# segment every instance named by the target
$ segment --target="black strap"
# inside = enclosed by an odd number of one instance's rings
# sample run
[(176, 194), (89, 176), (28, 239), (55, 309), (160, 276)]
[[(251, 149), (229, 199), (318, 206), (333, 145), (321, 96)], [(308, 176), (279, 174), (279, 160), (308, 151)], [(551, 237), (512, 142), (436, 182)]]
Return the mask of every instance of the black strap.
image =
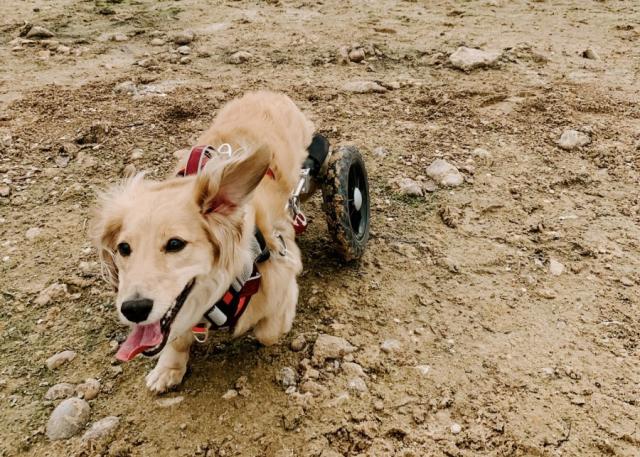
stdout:
[(266, 243), (266, 241), (261, 231), (256, 226), (255, 231), (255, 237), (259, 245), (260, 249), (260, 254), (255, 258), (255, 263), (262, 263), (270, 258), (270, 252)]

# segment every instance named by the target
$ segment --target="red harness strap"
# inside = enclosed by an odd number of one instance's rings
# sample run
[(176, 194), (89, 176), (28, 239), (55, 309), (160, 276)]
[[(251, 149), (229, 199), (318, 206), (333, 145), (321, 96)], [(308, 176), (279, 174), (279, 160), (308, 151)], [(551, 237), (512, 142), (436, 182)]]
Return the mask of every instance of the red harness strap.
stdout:
[[(207, 145), (200, 145), (192, 148), (189, 155), (186, 166), (177, 173), (177, 176), (185, 176), (198, 174), (205, 166), (208, 161), (212, 158), (213, 153), (215, 153), (216, 149)], [(270, 167), (265, 174), (275, 181), (276, 178), (274, 172)]]

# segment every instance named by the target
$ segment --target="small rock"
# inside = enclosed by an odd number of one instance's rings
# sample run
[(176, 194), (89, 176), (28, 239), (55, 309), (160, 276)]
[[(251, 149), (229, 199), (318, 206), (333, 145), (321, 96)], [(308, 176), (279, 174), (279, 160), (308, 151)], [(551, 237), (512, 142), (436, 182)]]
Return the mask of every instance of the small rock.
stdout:
[(424, 192), (428, 192), (430, 193), (434, 192), (438, 190), (438, 186), (436, 182), (431, 179), (425, 179), (422, 184), (422, 189)]
[(563, 264), (556, 260), (552, 258), (549, 261), (549, 271), (552, 275), (557, 276), (561, 275), (564, 272), (565, 268)]
[(374, 410), (377, 411), (383, 411), (384, 409), (384, 402), (381, 400), (376, 400), (373, 405)]
[(221, 397), (225, 400), (229, 400), (238, 397), (238, 391), (234, 389), (230, 389)]
[(39, 59), (43, 60), (47, 60), (49, 59), (51, 55), (51, 51), (49, 50), (42, 50), (37, 53)]
[(56, 52), (58, 53), (67, 55), (70, 54), (71, 50), (71, 48), (65, 45), (61, 45), (57, 47)]
[(184, 31), (173, 34), (171, 39), (175, 44), (180, 45), (186, 45), (190, 43), (195, 39), (195, 35), (193, 31), (189, 30)]
[(185, 55), (189, 55), (191, 52), (191, 48), (188, 46), (184, 45), (179, 47), (175, 50), (180, 54)]
[(76, 393), (80, 398), (84, 398), (86, 400), (91, 400), (96, 398), (100, 391), (101, 387), (100, 382), (92, 378), (87, 378), (85, 382), (78, 385), (75, 389)]
[(68, 289), (66, 284), (62, 283), (53, 283), (48, 287), (41, 292), (35, 300), (36, 305), (44, 306), (48, 304), (53, 300), (58, 300), (64, 298), (67, 294)]
[(114, 88), (114, 92), (120, 94), (124, 94), (133, 95), (137, 93), (137, 88), (134, 82), (132, 81), (126, 81), (116, 85)]
[(363, 379), (359, 377), (356, 377), (348, 381), (348, 388), (355, 391), (360, 392), (367, 392), (368, 390), (366, 383)]
[(179, 61), (180, 64), (185, 65), (191, 63), (192, 60), (190, 56), (184, 56), (180, 58)]
[(437, 183), (440, 185), (450, 187), (456, 187), (460, 185), (464, 182), (464, 178), (457, 168), (445, 160), (436, 158), (426, 170), (426, 174)]
[(299, 388), (302, 393), (309, 393), (315, 396), (320, 396), (327, 392), (327, 388), (317, 382), (310, 380), (308, 380), (301, 384)]
[(75, 351), (67, 350), (56, 354), (52, 356), (46, 360), (46, 365), (48, 369), (53, 370), (57, 369), (63, 364), (72, 361), (77, 355)]
[(158, 62), (155, 59), (151, 58), (145, 58), (147, 59), (142, 59), (137, 62), (137, 65), (143, 68), (147, 68), (156, 67), (158, 66)]
[(345, 46), (343, 46), (338, 49), (338, 57), (337, 59), (339, 64), (345, 65), (349, 63), (349, 47)]
[(79, 263), (79, 269), (83, 276), (89, 277), (94, 275), (94, 274), (98, 272), (99, 267), (97, 262), (92, 261), (88, 262), (87, 261), (83, 261)]
[(60, 383), (56, 384), (48, 389), (44, 397), (47, 400), (55, 400), (67, 398), (73, 395), (75, 390), (74, 386), (69, 383)]
[(358, 63), (363, 61), (365, 58), (365, 53), (363, 49), (353, 49), (348, 55), (350, 61)]
[(559, 147), (565, 150), (573, 150), (579, 148), (588, 144), (591, 142), (589, 135), (579, 131), (570, 129), (563, 132), (558, 142)]
[(633, 280), (627, 276), (624, 276), (620, 278), (621, 285), (622, 284), (627, 287), (631, 287), (635, 284)]
[(297, 352), (301, 351), (305, 348), (306, 344), (306, 340), (304, 336), (305, 335), (298, 335), (291, 341), (291, 345), (290, 346), (293, 351)]
[(401, 195), (412, 196), (422, 196), (423, 194), (422, 188), (420, 184), (416, 181), (410, 178), (404, 177), (399, 180), (398, 183), (399, 191)]
[(109, 369), (111, 376), (112, 377), (114, 378), (118, 376), (123, 373), (123, 367), (120, 365), (116, 365), (114, 366), (110, 366)]
[(430, 371), (431, 367), (428, 365), (418, 365), (414, 367), (420, 374), (424, 376), (428, 374)]
[(600, 56), (598, 54), (595, 50), (591, 48), (588, 48), (581, 53), (582, 57), (592, 60), (600, 60)]
[(345, 83), (341, 89), (347, 92), (358, 93), (382, 93), (387, 92), (386, 88), (375, 82), (371, 81), (353, 81)]
[(462, 430), (462, 427), (459, 425), (461, 424), (453, 423), (451, 426), (451, 433), (455, 435), (459, 434)]
[(11, 193), (11, 188), (7, 185), (0, 185), (0, 196), (3, 197), (9, 197)]
[(25, 235), (27, 239), (32, 240), (39, 237), (42, 233), (42, 229), (41, 229), (37, 227), (31, 227), (33, 228), (29, 228), (26, 232)]
[(54, 33), (43, 27), (39, 26), (33, 26), (26, 35), (26, 38), (34, 38), (38, 39), (49, 38), (54, 36)]
[(250, 53), (246, 51), (239, 51), (234, 53), (228, 58), (228, 62), (232, 64), (241, 64), (247, 62), (252, 59), (253, 55)]
[(292, 386), (295, 386), (297, 382), (297, 375), (295, 371), (290, 367), (284, 367), (280, 372), (278, 378), (280, 382), (285, 389)]
[(460, 47), (449, 57), (449, 61), (453, 67), (460, 69), (464, 71), (468, 71), (482, 67), (487, 67), (495, 65), (501, 56), (501, 53), (497, 51), (485, 51), (477, 49), (465, 47)]
[(131, 160), (138, 160), (144, 157), (144, 150), (140, 149), (141, 148), (137, 148), (133, 150), (132, 151), (130, 156)]
[(487, 161), (491, 159), (491, 154), (488, 150), (481, 148), (475, 148), (471, 153), (473, 156), (477, 158), (482, 160)]
[(177, 397), (173, 397), (157, 399), (156, 402), (157, 405), (163, 408), (167, 408), (172, 407), (179, 404), (184, 400), (184, 396), (175, 396)]
[(314, 346), (313, 355), (313, 360), (315, 364), (321, 364), (327, 359), (337, 359), (342, 357), (347, 354), (354, 352), (356, 348), (343, 338), (325, 334), (320, 334), (318, 337)]
[(383, 147), (378, 147), (374, 149), (373, 153), (376, 157), (383, 158), (387, 156), (388, 155), (388, 151)]
[(395, 352), (401, 349), (401, 345), (400, 341), (393, 339), (387, 339), (380, 346), (382, 351), (386, 353), (390, 353)]
[(103, 437), (107, 436), (115, 430), (119, 424), (120, 418), (116, 416), (108, 416), (94, 423), (89, 430), (84, 433), (81, 439), (84, 442), (99, 439)]
[(70, 438), (79, 432), (86, 424), (89, 419), (90, 413), (90, 408), (88, 403), (81, 399), (73, 397), (62, 401), (53, 411), (46, 425), (46, 435), (51, 441)]
[(155, 38), (151, 40), (150, 44), (153, 46), (162, 46), (165, 44), (165, 40), (164, 40), (160, 38)]
[(122, 33), (116, 33), (110, 36), (111, 41), (120, 42), (128, 41), (129, 39), (130, 38), (126, 35)]
[(571, 398), (571, 403), (580, 406), (586, 404), (586, 401), (584, 397), (580, 396), (575, 396)]
[(341, 365), (342, 370), (347, 376), (352, 377), (359, 377), (366, 378), (367, 376), (363, 369), (361, 365), (353, 362), (346, 362)]

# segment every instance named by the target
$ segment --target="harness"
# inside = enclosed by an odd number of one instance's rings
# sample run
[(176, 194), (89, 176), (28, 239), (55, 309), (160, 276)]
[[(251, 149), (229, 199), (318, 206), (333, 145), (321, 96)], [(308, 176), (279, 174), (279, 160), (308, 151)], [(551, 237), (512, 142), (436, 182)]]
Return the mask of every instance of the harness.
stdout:
[[(247, 307), (252, 296), (256, 294), (260, 288), (261, 278), (257, 265), (268, 260), (271, 254), (261, 231), (256, 227), (254, 235), (254, 251), (256, 255), (252, 264), (247, 267), (231, 284), (225, 294), (204, 313), (202, 321), (191, 329), (197, 342), (205, 342), (209, 329), (215, 329), (228, 328), (231, 332)], [(231, 156), (233, 150), (229, 144), (224, 144), (218, 148), (210, 146), (195, 146), (191, 151), (185, 167), (178, 172), (177, 176), (186, 176), (199, 174), (206, 164), (216, 153)], [(275, 180), (274, 172), (269, 168), (266, 175)]]

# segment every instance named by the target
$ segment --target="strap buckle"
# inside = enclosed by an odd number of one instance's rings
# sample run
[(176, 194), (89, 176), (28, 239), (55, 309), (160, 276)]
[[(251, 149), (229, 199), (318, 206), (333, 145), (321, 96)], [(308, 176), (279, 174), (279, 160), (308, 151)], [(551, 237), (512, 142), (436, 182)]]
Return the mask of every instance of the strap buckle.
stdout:
[(206, 325), (206, 324), (201, 323), (199, 324), (198, 324), (192, 328), (192, 333), (196, 342), (202, 344), (206, 342), (208, 338), (209, 330)]

